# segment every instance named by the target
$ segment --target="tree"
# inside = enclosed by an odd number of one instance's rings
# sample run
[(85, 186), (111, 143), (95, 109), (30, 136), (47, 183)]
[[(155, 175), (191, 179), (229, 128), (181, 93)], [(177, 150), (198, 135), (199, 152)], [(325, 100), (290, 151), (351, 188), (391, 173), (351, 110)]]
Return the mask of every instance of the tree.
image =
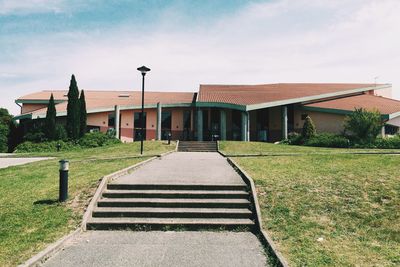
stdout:
[(351, 114), (346, 116), (344, 126), (345, 131), (349, 131), (354, 140), (359, 143), (369, 143), (374, 142), (376, 138), (381, 131), (384, 124), (381, 118), (380, 112), (376, 110), (368, 111), (362, 108), (356, 108)]
[(308, 115), (305, 119), (305, 121), (302, 130), (302, 137), (306, 140), (307, 140), (315, 136), (316, 135), (316, 131), (315, 126), (312, 120)]
[(53, 95), (52, 93), (48, 104), (46, 116), (45, 121), (45, 128), (44, 128), (47, 139), (51, 140), (55, 140), (56, 134), (56, 109)]
[(67, 115), (67, 125), (66, 125), (68, 137), (74, 140), (78, 139), (79, 138), (80, 126), (80, 121), (79, 114), (80, 116), (79, 96), (79, 92), (76, 80), (74, 75), (72, 75), (68, 94)]
[(9, 124), (12, 120), (12, 116), (9, 114), (8, 110), (4, 108), (0, 108), (0, 152), (7, 152), (8, 148), (8, 142), (9, 128)]
[(82, 89), (80, 96), (79, 102), (80, 106), (80, 137), (82, 137), (85, 135), (87, 127), (87, 115), (86, 104), (84, 92)]
[(23, 127), (19, 124), (18, 124), (14, 121), (10, 121), (9, 125), (8, 144), (8, 152), (13, 152), (16, 146), (23, 142), (23, 136), (24, 132), (23, 131)]

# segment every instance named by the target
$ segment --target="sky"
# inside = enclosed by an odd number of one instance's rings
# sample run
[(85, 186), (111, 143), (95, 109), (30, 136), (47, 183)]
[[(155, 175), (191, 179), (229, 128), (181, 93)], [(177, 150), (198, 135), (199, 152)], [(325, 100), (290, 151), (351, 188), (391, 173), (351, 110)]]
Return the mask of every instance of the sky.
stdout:
[(152, 69), (146, 76), (146, 91), (197, 91), (200, 84), (252, 84), (302, 82), (369, 83), (391, 83), (393, 87), (393, 97), (400, 99), (400, 0), (320, 0), (220, 1), (196, 0), (190, 1), (130, 0), (0, 0), (0, 107), (4, 107), (14, 114), (18, 114), (19, 108), (13, 101), (19, 97), (36, 91), (68, 89), (71, 74), (75, 74), (80, 89), (91, 90), (140, 90), (142, 78), (136, 68), (145, 65)]

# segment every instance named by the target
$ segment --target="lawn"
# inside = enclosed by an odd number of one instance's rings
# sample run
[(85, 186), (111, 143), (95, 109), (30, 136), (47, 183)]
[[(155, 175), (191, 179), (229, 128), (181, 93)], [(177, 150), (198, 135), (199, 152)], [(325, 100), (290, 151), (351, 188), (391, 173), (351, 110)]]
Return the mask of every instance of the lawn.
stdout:
[[(272, 236), (279, 249), (292, 266), (400, 266), (400, 155), (359, 155), (331, 154), (321, 155), (309, 154), (297, 156), (236, 157), (233, 159), (253, 177), (256, 186), (261, 209), (264, 227)], [(246, 147), (244, 151), (253, 151), (243, 143), (233, 146), (236, 153), (242, 153), (237, 147)], [(319, 148), (313, 148), (313, 152), (318, 152)]]
[(335, 153), (374, 153), (378, 152), (391, 153), (400, 153), (400, 149), (365, 149), (343, 148), (320, 148), (305, 146), (301, 146), (278, 144), (267, 143), (257, 142), (246, 142), (224, 141), (220, 141), (219, 146), (220, 150), (229, 156), (246, 155), (259, 155), (282, 154), (297, 154), (302, 153), (311, 154), (316, 153), (320, 154)]
[[(139, 157), (139, 143), (120, 144), (107, 147), (56, 153), (37, 153), (36, 156), (55, 156), (55, 159), (18, 166), (0, 169), (0, 266), (14, 266), (25, 261), (48, 245), (68, 233), (77, 228), (81, 221), (85, 207), (94, 193), (101, 177), (144, 160), (150, 156), (163, 153), (175, 148), (175, 142), (169, 145), (159, 142), (145, 142), (145, 153), (144, 157)], [(58, 192), (58, 160), (64, 158), (70, 160), (69, 199), (65, 204), (57, 204)]]

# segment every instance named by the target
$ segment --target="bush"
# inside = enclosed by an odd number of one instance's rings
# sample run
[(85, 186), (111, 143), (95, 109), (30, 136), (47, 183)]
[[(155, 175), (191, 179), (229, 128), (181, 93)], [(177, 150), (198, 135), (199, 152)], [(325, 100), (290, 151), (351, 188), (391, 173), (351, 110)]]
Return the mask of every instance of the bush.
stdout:
[(286, 142), (287, 144), (292, 145), (302, 145), (304, 143), (303, 136), (298, 133), (294, 132), (292, 132), (288, 134), (288, 138)]
[(60, 124), (57, 124), (55, 128), (55, 140), (61, 140), (66, 141), (68, 139), (67, 134), (67, 132), (64, 126)]
[(380, 132), (384, 124), (382, 122), (381, 115), (379, 111), (368, 111), (362, 108), (355, 109), (355, 111), (351, 114), (346, 116), (344, 126), (345, 130), (350, 132), (350, 138), (357, 144), (372, 144)]
[(374, 143), (374, 145), (376, 148), (385, 149), (400, 149), (400, 136), (397, 135), (397, 136), (385, 138), (377, 138)]
[(9, 129), (8, 125), (7, 125), (0, 123), (0, 153), (5, 152), (7, 152), (8, 148), (8, 139)]
[(315, 126), (312, 120), (308, 115), (305, 119), (305, 121), (302, 130), (302, 135), (303, 139), (307, 140), (315, 136), (316, 135), (316, 131)]
[(14, 152), (20, 153), (41, 152), (53, 152), (57, 151), (57, 144), (61, 144), (60, 150), (63, 151), (71, 150), (79, 147), (70, 142), (58, 141), (51, 141), (47, 142), (35, 143), (28, 141), (25, 142), (20, 144), (16, 147), (16, 148)]
[(92, 133), (88, 133), (82, 138), (78, 141), (78, 144), (83, 147), (87, 148), (105, 146), (105, 145), (116, 144), (120, 143), (122, 142), (118, 139), (112, 136), (99, 132), (94, 132)]
[(344, 148), (348, 148), (350, 145), (350, 141), (345, 137), (328, 133), (321, 133), (305, 141), (304, 145), (308, 146), (321, 147)]

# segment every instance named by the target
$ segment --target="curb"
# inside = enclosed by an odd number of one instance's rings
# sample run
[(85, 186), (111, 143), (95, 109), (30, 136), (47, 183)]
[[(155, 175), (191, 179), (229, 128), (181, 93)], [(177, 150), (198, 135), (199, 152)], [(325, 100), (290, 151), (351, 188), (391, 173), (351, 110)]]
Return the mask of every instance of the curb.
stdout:
[(242, 177), (245, 182), (251, 189), (251, 199), (254, 204), (254, 208), (256, 213), (255, 223), (256, 223), (257, 234), (259, 234), (259, 238), (262, 243), (267, 249), (272, 256), (276, 258), (276, 266), (289, 267), (288, 263), (281, 253), (278, 251), (276, 246), (267, 231), (263, 230), (262, 225), (261, 213), (258, 201), (254, 183), (253, 179), (241, 168), (239, 166), (234, 160), (230, 158), (226, 158), (228, 162), (238, 173)]
[(109, 181), (116, 178), (121, 176), (127, 174), (137, 168), (151, 161), (162, 157), (175, 152), (176, 148), (173, 150), (169, 151), (157, 156), (154, 156), (136, 164), (126, 168), (102, 177), (99, 185), (97, 188), (95, 193), (86, 209), (82, 219), (82, 222), (79, 228), (51, 244), (41, 251), (32, 257), (22, 264), (17, 266), (24, 267), (35, 267), (41, 265), (47, 260), (62, 249), (67, 242), (82, 232), (86, 231), (86, 225), (87, 221), (90, 217), (93, 210), (95, 204)]

